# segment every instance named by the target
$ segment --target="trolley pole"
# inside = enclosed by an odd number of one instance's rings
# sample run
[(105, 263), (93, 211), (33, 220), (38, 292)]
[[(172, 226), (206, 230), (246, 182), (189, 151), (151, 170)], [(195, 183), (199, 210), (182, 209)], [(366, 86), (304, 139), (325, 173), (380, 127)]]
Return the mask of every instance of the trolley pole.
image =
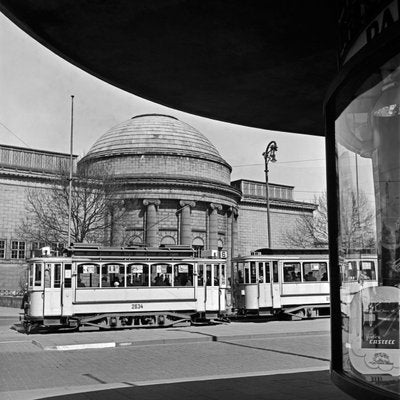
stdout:
[(267, 216), (267, 225), (268, 243), (268, 247), (271, 248), (271, 234), (270, 217), (269, 186), (268, 171), (269, 173), (268, 166), (269, 162), (277, 162), (276, 157), (275, 153), (276, 153), (278, 149), (277, 145), (275, 141), (271, 141), (268, 145), (264, 153), (262, 154), (264, 158), (265, 162), (265, 172), (266, 190), (266, 194)]
[(71, 95), (71, 120), (70, 143), (70, 160), (69, 183), (69, 187), (68, 210), (68, 241), (67, 245), (70, 246), (71, 244), (71, 228), (72, 200), (72, 191), (73, 169), (73, 109), (74, 95)]

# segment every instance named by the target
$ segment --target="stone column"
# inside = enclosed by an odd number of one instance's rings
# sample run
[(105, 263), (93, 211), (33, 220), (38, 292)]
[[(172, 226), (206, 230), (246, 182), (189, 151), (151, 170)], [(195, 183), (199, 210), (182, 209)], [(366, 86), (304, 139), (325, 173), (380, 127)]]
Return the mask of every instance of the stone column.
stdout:
[(146, 214), (146, 242), (147, 246), (152, 247), (158, 247), (159, 244), (157, 238), (158, 227), (157, 224), (157, 209), (160, 204), (160, 200), (156, 199), (144, 199), (143, 204), (147, 207)]
[(233, 208), (232, 228), (232, 243), (231, 252), (232, 258), (236, 256), (238, 252), (238, 244), (239, 246), (238, 239), (238, 210), (237, 208)]
[(208, 242), (208, 249), (211, 250), (217, 250), (218, 248), (218, 210), (222, 210), (222, 205), (213, 203), (210, 203), (209, 223)]
[(192, 229), (191, 212), (191, 208), (195, 207), (196, 203), (193, 201), (188, 201), (180, 200), (179, 204), (181, 208), (180, 234), (180, 245), (187, 245), (192, 246)]

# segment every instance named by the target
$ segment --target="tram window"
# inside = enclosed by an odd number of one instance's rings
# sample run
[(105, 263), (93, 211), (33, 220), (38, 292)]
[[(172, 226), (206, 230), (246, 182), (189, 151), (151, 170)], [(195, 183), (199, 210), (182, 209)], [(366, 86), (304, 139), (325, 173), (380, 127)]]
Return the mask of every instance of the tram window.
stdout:
[(214, 286), (219, 286), (219, 279), (220, 281), (219, 276), (219, 264), (214, 264)]
[(271, 282), (270, 269), (270, 264), (271, 263), (267, 262), (265, 264), (265, 277), (264, 281), (265, 283), (269, 283)]
[(64, 287), (67, 288), (71, 288), (72, 269), (72, 264), (65, 264), (64, 273)]
[(61, 286), (61, 270), (62, 264), (58, 263), (54, 264), (54, 288), (60, 288)]
[(45, 264), (44, 277), (44, 287), (46, 288), (50, 288), (51, 286), (51, 264)]
[(237, 279), (239, 283), (243, 283), (244, 281), (243, 271), (244, 269), (244, 264), (242, 263), (238, 263), (237, 268), (238, 266), (237, 275)]
[(256, 262), (252, 261), (251, 263), (250, 261), (250, 282), (248, 283), (255, 283), (257, 282), (256, 269)]
[(197, 268), (197, 285), (199, 286), (203, 286), (204, 284), (204, 266), (203, 264), (199, 264)]
[(174, 286), (182, 287), (183, 286), (193, 286), (193, 265), (187, 264), (179, 264), (174, 266)]
[(283, 281), (286, 282), (300, 282), (301, 280), (301, 266), (299, 262), (293, 262), (287, 263), (287, 262), (283, 264)]
[(148, 279), (149, 275), (148, 266), (144, 264), (130, 264), (127, 268), (127, 285), (130, 286), (148, 286)]
[(278, 271), (278, 263), (277, 261), (273, 261), (273, 282), (279, 282)]
[(168, 264), (153, 264), (151, 267), (151, 286), (171, 286), (172, 282), (172, 266)]
[(42, 264), (35, 264), (35, 269), (34, 286), (37, 287), (41, 287), (42, 283)]
[(211, 267), (210, 263), (209, 265), (208, 263), (206, 266), (206, 286), (211, 286), (212, 284), (211, 273), (212, 275)]
[(355, 261), (349, 261), (344, 263), (343, 268), (343, 281), (356, 281), (358, 277), (358, 273), (357, 262)]
[(264, 281), (264, 263), (260, 262), (258, 264), (258, 275), (259, 283), (264, 283), (265, 279)]
[(221, 284), (222, 286), (226, 284), (226, 282), (225, 267), (226, 267), (225, 264), (222, 264), (221, 267)]
[(99, 277), (100, 267), (95, 264), (82, 264), (78, 266), (77, 287), (100, 287), (100, 275)]
[(34, 267), (32, 263), (29, 267), (29, 287), (33, 287), (33, 283), (34, 279), (33, 281), (34, 273)]
[(361, 273), (364, 279), (367, 279), (372, 280), (376, 280), (375, 266), (373, 261), (361, 261), (360, 275)]
[(250, 274), (249, 267), (247, 264), (244, 269), (244, 283), (250, 283)]
[(108, 264), (102, 266), (102, 287), (125, 287), (125, 269), (124, 265), (118, 264)]
[(325, 262), (304, 262), (303, 265), (303, 270), (304, 280), (307, 281), (326, 281), (327, 279), (327, 263)]

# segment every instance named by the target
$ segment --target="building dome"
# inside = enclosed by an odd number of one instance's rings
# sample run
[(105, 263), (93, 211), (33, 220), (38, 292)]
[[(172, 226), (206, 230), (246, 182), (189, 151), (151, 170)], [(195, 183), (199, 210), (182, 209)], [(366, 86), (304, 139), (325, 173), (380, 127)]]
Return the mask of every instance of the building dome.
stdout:
[(194, 128), (172, 116), (157, 114), (147, 114), (134, 117), (111, 128), (96, 141), (84, 159), (87, 159), (134, 154), (172, 154), (189, 156), (209, 159), (226, 164), (215, 147), (204, 135)]
[(231, 167), (222, 157), (210, 141), (201, 133), (191, 126), (171, 116), (156, 114), (146, 114), (134, 117), (111, 128), (96, 141), (88, 153), (78, 164), (82, 165), (105, 168), (115, 176), (130, 180), (146, 179), (159, 180), (177, 180), (189, 182), (211, 182), (230, 186), (230, 179)]

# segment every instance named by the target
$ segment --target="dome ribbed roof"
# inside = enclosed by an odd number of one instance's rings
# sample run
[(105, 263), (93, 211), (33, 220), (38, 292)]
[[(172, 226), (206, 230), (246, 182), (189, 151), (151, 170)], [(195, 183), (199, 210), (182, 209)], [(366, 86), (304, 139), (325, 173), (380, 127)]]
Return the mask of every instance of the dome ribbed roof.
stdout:
[(158, 114), (146, 114), (134, 117), (113, 127), (100, 137), (91, 148), (85, 158), (89, 158), (127, 154), (141, 154), (152, 153), (175, 154), (185, 155), (206, 158), (225, 163), (219, 153), (210, 141), (201, 133), (191, 126), (171, 116)]

